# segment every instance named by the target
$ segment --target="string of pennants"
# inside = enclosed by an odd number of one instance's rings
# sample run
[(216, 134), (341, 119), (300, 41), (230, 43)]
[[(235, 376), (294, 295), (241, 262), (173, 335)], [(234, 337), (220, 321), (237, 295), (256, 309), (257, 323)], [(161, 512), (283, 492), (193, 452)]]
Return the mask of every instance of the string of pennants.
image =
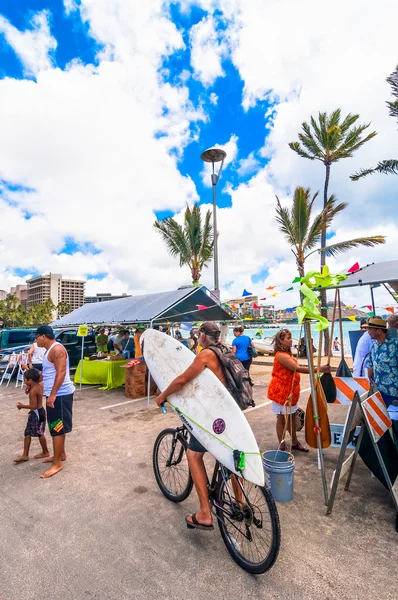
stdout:
[[(291, 283), (277, 284), (268, 286), (265, 290), (271, 292), (268, 295), (259, 299), (261, 301), (270, 300), (281, 294), (291, 291), (300, 289), (301, 285), (301, 277), (295, 277)], [(238, 308), (246, 308), (246, 302), (242, 302), (238, 304), (227, 304), (223, 307), (227, 309), (238, 310)], [(398, 313), (398, 307), (390, 306), (379, 306), (375, 307), (394, 314)], [(357, 262), (349, 268), (345, 273), (353, 273), (361, 269), (358, 262)], [(370, 305), (365, 305), (359, 308), (366, 309), (368, 316), (374, 316), (373, 307)], [(242, 298), (253, 296), (253, 293), (244, 288), (242, 294)], [(289, 313), (294, 311), (297, 307), (295, 306), (287, 308), (280, 312), (280, 313), (284, 312)], [(358, 317), (354, 315), (345, 317), (352, 321), (356, 321)], [(353, 309), (357, 308), (357, 305), (345, 305), (345, 309)], [(249, 306), (255, 309), (259, 309), (262, 307), (255, 303), (254, 303)], [(326, 309), (330, 307), (321, 307)], [(371, 287), (377, 287), (376, 285)]]

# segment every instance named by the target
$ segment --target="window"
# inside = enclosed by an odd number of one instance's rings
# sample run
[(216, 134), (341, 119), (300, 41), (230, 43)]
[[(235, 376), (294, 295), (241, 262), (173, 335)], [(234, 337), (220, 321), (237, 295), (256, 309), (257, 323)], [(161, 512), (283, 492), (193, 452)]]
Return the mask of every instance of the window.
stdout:
[(8, 339), (8, 343), (17, 344), (26, 344), (31, 343), (32, 339), (32, 334), (29, 330), (24, 330), (20, 331), (16, 330), (17, 331), (10, 331), (9, 334)]
[(56, 340), (62, 344), (66, 344), (77, 343), (78, 339), (76, 331), (65, 331), (60, 333)]

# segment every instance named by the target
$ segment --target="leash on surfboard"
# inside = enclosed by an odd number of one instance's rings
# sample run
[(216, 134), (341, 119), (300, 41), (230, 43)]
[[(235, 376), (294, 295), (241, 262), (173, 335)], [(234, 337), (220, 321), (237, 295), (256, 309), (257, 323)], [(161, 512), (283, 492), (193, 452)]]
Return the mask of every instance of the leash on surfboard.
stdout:
[[(261, 457), (261, 454), (258, 452), (245, 452), (234, 448), (197, 422), (189, 416), (184, 413), (167, 399), (165, 402), (169, 403), (172, 408), (176, 411), (178, 415), (184, 417), (183, 422), (185, 422), (185, 418), (190, 421), (198, 427), (210, 435), (219, 442), (223, 444), (233, 452), (234, 466), (236, 471), (242, 472), (245, 468), (245, 455), (257, 455)], [(166, 413), (167, 412), (166, 408), (163, 403), (162, 407), (162, 412)]]

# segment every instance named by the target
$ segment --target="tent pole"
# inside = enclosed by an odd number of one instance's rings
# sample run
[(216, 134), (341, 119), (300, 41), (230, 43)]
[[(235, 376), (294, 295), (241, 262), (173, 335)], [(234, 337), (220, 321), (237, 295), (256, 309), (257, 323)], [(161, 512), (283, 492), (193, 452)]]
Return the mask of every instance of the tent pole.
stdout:
[(376, 315), (375, 306), (374, 294), (373, 290), (373, 286), (371, 283), (370, 288), (371, 298), (372, 304), (372, 308), (374, 316)]
[[(148, 366), (147, 369), (147, 374), (148, 378), (147, 385), (147, 409), (149, 409), (150, 403), (150, 372)], [(150, 327), (152, 330), (153, 326), (153, 321), (151, 321), (150, 323)]]
[[(314, 370), (314, 361), (312, 348), (311, 327), (309, 319), (305, 319), (304, 323), (305, 323), (304, 329), (308, 360), (309, 378), (310, 378), (311, 394), (314, 416), (314, 421), (316, 429), (318, 452), (318, 458), (321, 470), (324, 494), (325, 502), (326, 506), (328, 503), (328, 493), (325, 469), (324, 464), (322, 442), (320, 432), (320, 424), (318, 414), (316, 390)], [(319, 352), (321, 352), (321, 348), (319, 348)]]

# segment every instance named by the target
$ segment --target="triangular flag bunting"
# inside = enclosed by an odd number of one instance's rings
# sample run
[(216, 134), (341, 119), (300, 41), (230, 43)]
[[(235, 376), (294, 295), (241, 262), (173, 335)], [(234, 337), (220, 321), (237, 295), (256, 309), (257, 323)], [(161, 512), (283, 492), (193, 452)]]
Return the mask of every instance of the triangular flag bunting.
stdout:
[(260, 298), (261, 301), (264, 301), (268, 298), (263, 297), (265, 298)]
[(209, 308), (210, 307), (203, 305), (199, 304), (197, 305), (196, 305), (199, 311), (204, 310)]
[(278, 295), (278, 292), (274, 293), (273, 292), (272, 297), (274, 297)]
[(249, 292), (245, 289), (244, 288), (242, 295), (242, 297), (249, 296), (250, 296), (253, 294)]
[(352, 273), (359, 270), (360, 268), (359, 263), (357, 262), (349, 268), (347, 272), (350, 273)]
[(301, 277), (299, 276), (297, 277), (295, 277), (293, 281), (292, 282), (292, 283), (296, 283), (301, 282)]
[(276, 286), (270, 286), (266, 288), (266, 290), (270, 290), (275, 289)]
[(384, 309), (392, 313), (393, 315), (395, 312), (394, 307), (387, 307)]
[(352, 316), (347, 316), (348, 319), (355, 322), (356, 320), (356, 316), (354, 315)]

